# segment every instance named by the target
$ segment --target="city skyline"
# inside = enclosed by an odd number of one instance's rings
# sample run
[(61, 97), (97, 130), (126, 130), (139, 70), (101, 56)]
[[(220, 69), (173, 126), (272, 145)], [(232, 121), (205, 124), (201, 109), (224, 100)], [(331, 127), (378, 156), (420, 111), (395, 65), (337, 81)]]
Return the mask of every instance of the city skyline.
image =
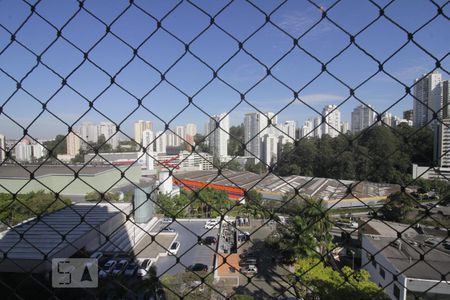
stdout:
[[(93, 107), (118, 124), (125, 120), (121, 129), (131, 133), (134, 120), (154, 120), (156, 127), (162, 129), (162, 124), (156, 124), (158, 117), (168, 122), (189, 103), (187, 96), (194, 96), (193, 103), (212, 116), (230, 110), (241, 101), (241, 93), (245, 94), (245, 99), (262, 111), (277, 112), (294, 99), (293, 92), (275, 80), (274, 76), (294, 90), (301, 90), (299, 95), (312, 109), (298, 101), (283, 111), (280, 117), (300, 123), (316, 112), (320, 112), (325, 104), (338, 105), (350, 95), (348, 88), (324, 72), (308, 86), (309, 81), (321, 72), (321, 65), (310, 56), (296, 48), (278, 64), (272, 65), (292, 48), (292, 39), (270, 24), (243, 44), (248, 53), (258, 53), (257, 58), (272, 68), (271, 75), (260, 82), (255, 89), (248, 90), (266, 75), (266, 69), (242, 51), (216, 74), (236, 90), (215, 79), (205, 89), (199, 91), (213, 76), (211, 70), (192, 55), (204, 59), (212, 68), (217, 69), (238, 50), (238, 43), (228, 37), (214, 25), (210, 30), (214, 34), (204, 34), (192, 43), (187, 52), (184, 45), (164, 31), (158, 33), (140, 47), (131, 63), (117, 75), (112, 86), (108, 75), (87, 61), (66, 80), (68, 85), (59, 91), (62, 79), (41, 64), (27, 77), (25, 72), (36, 63), (36, 57), (16, 42), (4, 52), (0, 68), (13, 77), (24, 80), (16, 93), (16, 83), (4, 74), (0, 78), (0, 99), (12, 98), (4, 105), (0, 120), (0, 131), (8, 137), (20, 137), (23, 130), (7, 118), (6, 114), (24, 127), (28, 126), (35, 116), (42, 112), (42, 106), (26, 92), (43, 101), (52, 97), (46, 108), (70, 125), (87, 121), (97, 122), (106, 121), (98, 112), (89, 109), (88, 100), (96, 99)], [(411, 86), (416, 78), (436, 68), (435, 60), (410, 43), (385, 64), (384, 70), (405, 84)], [(403, 42), (408, 42), (407, 35), (389, 22), (379, 20), (368, 30), (356, 37), (356, 42), (378, 59), (387, 59)], [(327, 70), (350, 86), (355, 87), (378, 70), (378, 65), (353, 45), (327, 66)], [(348, 45), (348, 37), (329, 21), (323, 21), (301, 39), (309, 52), (324, 62)], [(382, 72), (355, 90), (355, 96), (382, 112), (405, 94), (403, 86)], [(306, 3), (288, 3), (271, 16), (271, 21), (291, 35), (300, 36), (320, 18), (322, 11)], [(264, 15), (257, 12), (244, 2), (235, 2), (215, 21), (241, 41), (247, 38), (255, 28), (250, 28), (245, 25), (264, 22)], [(133, 51), (114, 37), (109, 35), (90, 52), (89, 58), (109, 74), (114, 74), (133, 57)], [(183, 42), (190, 42), (210, 21), (198, 12), (191, 14), (193, 8), (187, 3), (183, 3), (176, 9), (178, 16), (165, 19), (162, 24), (167, 31), (181, 37)], [(86, 52), (104, 32), (104, 25), (85, 13), (81, 13), (62, 30), (62, 35)], [(350, 17), (350, 13), (376, 19), (379, 10), (369, 3), (352, 4), (344, 2), (330, 9), (329, 16), (349, 32), (356, 33), (366, 25), (364, 19)], [(156, 23), (134, 7), (123, 16), (124, 20), (111, 27), (111, 31), (128, 41), (132, 47), (137, 47), (149, 33), (134, 28), (156, 28)], [(59, 75), (66, 76), (83, 60), (83, 54), (61, 39), (42, 56), (42, 61)], [(23, 42), (33, 52), (41, 52), (52, 40), (54, 32), (39, 17), (34, 17), (17, 34), (17, 41)], [(446, 33), (443, 17), (439, 17), (414, 37), (439, 59), (446, 55)], [(409, 13), (405, 14), (400, 5), (390, 5), (385, 14), (396, 18), (401, 25), (412, 32), (419, 27), (432, 7), (426, 3), (416, 2), (408, 6)], [(31, 135), (51, 139), (58, 133), (67, 132), (67, 127), (45, 111), (29, 129)], [(6, 9), (0, 9), (0, 16), (6, 29), (14, 32), (25, 17), (23, 3), (12, 2)], [(48, 5), (44, 3), (35, 9), (47, 12), (47, 18), (55, 19), (56, 25), (61, 26), (78, 7), (74, 5)], [(100, 19), (108, 24), (128, 3), (120, 2), (105, 6), (100, 3), (87, 1), (86, 8), (98, 14)], [(206, 118), (205, 114), (190, 104), (170, 125), (175, 126)], [(230, 125), (241, 123), (241, 115), (254, 110), (249, 104), (242, 103), (230, 113)], [(408, 95), (389, 111), (398, 116), (413, 105), (412, 97)], [(350, 120), (351, 110), (360, 102), (351, 98), (340, 107), (343, 120)], [(160, 17), (172, 7), (170, 3), (155, 7), (151, 4), (139, 3)], [(213, 13), (220, 7), (220, 3), (208, 3), (206, 8)], [(160, 74), (146, 64), (144, 59), (166, 75), (159, 85)], [(268, 3), (258, 3), (266, 12), (275, 9)], [(168, 71), (171, 62), (180, 57), (180, 63)], [(321, 1), (320, 5), (325, 8), (331, 6), (331, 1)], [(141, 99), (148, 110), (137, 106), (137, 99)], [(445, 59), (441, 63), (444, 76), (447, 65)], [(234, 13), (246, 18), (230, 18)], [(73, 124), (85, 112), (84, 118)], [(268, 42), (274, 47), (265, 47)], [(416, 17), (410, 18), (412, 12)]]

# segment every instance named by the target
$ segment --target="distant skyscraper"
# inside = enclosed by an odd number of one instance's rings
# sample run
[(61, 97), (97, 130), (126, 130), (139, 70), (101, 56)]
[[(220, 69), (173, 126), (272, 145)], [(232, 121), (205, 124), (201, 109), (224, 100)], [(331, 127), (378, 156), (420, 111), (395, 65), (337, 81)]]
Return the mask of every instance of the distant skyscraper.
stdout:
[[(213, 157), (217, 158), (222, 161), (228, 154), (229, 130), (229, 115), (222, 113), (224, 114), (216, 115), (212, 116), (209, 123), (209, 130), (211, 130), (211, 134), (208, 136), (209, 142), (209, 146), (211, 150)], [(220, 127), (218, 129), (216, 125), (218, 121)]]
[(396, 126), (396, 121), (397, 121), (395, 116), (394, 116), (389, 112), (385, 112), (384, 114), (383, 112), (381, 119), (382, 119), (382, 123), (379, 125), (385, 125), (391, 127)]
[(110, 122), (101, 122), (98, 126), (98, 136), (103, 135), (108, 144), (111, 145), (112, 149), (116, 149), (118, 147), (119, 143), (119, 136), (116, 132), (116, 125)]
[(70, 132), (67, 137), (66, 139), (67, 153), (68, 155), (75, 156), (79, 154), (81, 146), (81, 141), (79, 137), (73, 132)]
[(174, 146), (178, 147), (184, 144), (185, 142), (186, 137), (185, 134), (185, 130), (184, 126), (176, 126), (175, 131), (176, 135), (174, 137)]
[(160, 131), (156, 133), (156, 141), (155, 152), (158, 153), (166, 153), (167, 145), (167, 132), (164, 132)]
[(5, 136), (1, 134), (0, 135), (0, 164), (5, 160), (6, 156), (6, 149)]
[[(292, 142), (291, 143), (296, 139), (296, 132), (297, 126), (295, 121), (289, 120), (287, 121), (286, 121), (280, 126), (284, 136), (287, 137), (288, 142)], [(281, 134), (280, 131), (279, 134)]]
[(447, 119), (450, 118), (450, 81), (448, 80), (441, 82), (442, 100), (442, 117), (443, 119)]
[(416, 128), (422, 127), (426, 125), (431, 120), (433, 116), (433, 112), (436, 112), (440, 110), (442, 106), (442, 101), (440, 84), (442, 80), (442, 75), (436, 71), (428, 75), (424, 75), (420, 78), (416, 79), (414, 83), (413, 92), (414, 97), (413, 100), (413, 115), (414, 119), (413, 123)]
[(403, 119), (410, 121), (413, 121), (413, 110), (411, 109), (412, 110), (407, 110), (403, 112)]
[(134, 138), (136, 142), (140, 144), (142, 142), (143, 132), (145, 130), (153, 130), (153, 123), (150, 121), (138, 120), (140, 121), (135, 122), (134, 125)]
[(175, 134), (171, 131), (166, 131), (165, 136), (166, 134), (166, 141), (167, 139), (166, 146), (169, 147), (174, 147), (175, 145)]
[(314, 137), (317, 138), (321, 138), (322, 134), (322, 117), (319, 116), (319, 117), (314, 118), (313, 128), (314, 130)]
[(94, 124), (90, 122), (83, 122), (79, 129), (79, 135), (83, 142), (97, 143), (98, 141), (98, 127)]
[(40, 144), (35, 144), (31, 145), (32, 149), (32, 156), (34, 159), (38, 159), (42, 158), (45, 154), (45, 148)]
[(314, 126), (314, 121), (313, 119), (309, 119), (305, 121), (303, 126), (302, 126), (300, 134), (300, 138), (311, 137), (311, 138), (314, 137), (314, 130), (313, 132)]
[[(190, 145), (194, 145), (194, 137), (197, 133), (197, 126), (194, 124), (190, 123), (185, 125), (185, 137), (186, 141), (188, 144), (188, 148), (192, 148), (191, 147)], [(193, 149), (187, 149), (190, 151)]]
[(275, 135), (271, 134), (265, 134), (262, 140), (262, 159), (264, 163), (268, 165), (272, 165), (277, 160), (278, 148), (278, 139)]
[(262, 114), (258, 112), (254, 112), (245, 114), (244, 121), (244, 142), (246, 146), (245, 156), (254, 156), (261, 159), (261, 139), (265, 134), (265, 128), (267, 127), (268, 121), (267, 115), (273, 115), (273, 113)]
[(439, 129), (439, 137), (437, 145), (435, 143), (435, 149), (438, 150), (434, 153), (440, 156), (436, 158), (440, 163), (440, 167), (443, 168), (450, 168), (450, 119), (443, 119), (441, 125), (440, 123), (438, 127)]
[(355, 133), (359, 132), (367, 128), (373, 124), (375, 119), (374, 116), (374, 111), (370, 105), (360, 105), (355, 108), (354, 109), (351, 114), (351, 130), (354, 134)]
[(144, 148), (143, 148), (146, 166), (147, 166), (147, 170), (151, 170), (150, 171), (154, 169), (154, 159), (155, 155), (154, 150), (156, 141), (155, 140), (155, 136), (152, 130), (147, 129), (143, 131), (142, 144)]
[(340, 111), (338, 110), (336, 105), (329, 105), (325, 106), (322, 112), (323, 117), (325, 117), (325, 123), (322, 123), (322, 134), (326, 134), (333, 138), (338, 136), (340, 132), (341, 118)]
[(345, 122), (341, 122), (341, 125), (340, 130), (342, 134), (345, 134), (350, 131), (349, 123), (344, 121)]
[(15, 145), (14, 149), (15, 153), (15, 159), (20, 162), (30, 162), (32, 158), (32, 146), (29, 142), (28, 140), (23, 140), (21, 141)]
[(1, 163), (5, 160), (6, 156), (6, 147), (5, 136), (2, 134), (0, 134), (0, 163)]

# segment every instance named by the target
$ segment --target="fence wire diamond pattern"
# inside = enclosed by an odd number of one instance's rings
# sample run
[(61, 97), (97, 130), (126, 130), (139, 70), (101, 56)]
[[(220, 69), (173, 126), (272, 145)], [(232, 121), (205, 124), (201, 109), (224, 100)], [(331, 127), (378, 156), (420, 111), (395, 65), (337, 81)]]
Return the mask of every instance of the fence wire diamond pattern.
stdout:
[[(447, 176), (448, 92), (448, 54), (449, 2), (443, 1), (213, 1), (72, 1), (0, 1), (0, 132), (12, 137), (0, 135), (0, 217), (2, 232), (0, 239), (0, 286), (5, 299), (56, 298), (64, 299), (344, 299), (448, 299), (450, 295), (449, 184)], [(52, 288), (51, 264), (53, 258), (88, 258), (98, 259), (98, 288)], [(340, 120), (340, 112), (356, 107), (371, 120), (356, 129), (356, 108), (351, 115), (351, 131)], [(407, 120), (395, 120), (390, 113), (410, 106), (414, 101), (413, 127)], [(278, 122), (278, 117), (297, 119), (314, 116), (297, 129)], [(388, 97), (373, 107), (369, 105), (371, 93)], [(192, 129), (203, 119), (208, 124), (203, 136)], [(51, 132), (58, 132), (56, 139), (43, 140)], [(415, 58), (415, 66), (403, 67)], [(98, 126), (87, 121), (102, 121)]]

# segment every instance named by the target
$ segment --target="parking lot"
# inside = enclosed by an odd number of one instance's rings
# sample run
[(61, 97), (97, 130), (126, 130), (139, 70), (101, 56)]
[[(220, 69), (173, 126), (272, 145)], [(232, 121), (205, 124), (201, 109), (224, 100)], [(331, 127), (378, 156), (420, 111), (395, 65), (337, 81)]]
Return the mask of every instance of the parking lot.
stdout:
[[(175, 257), (173, 255), (160, 257), (155, 264), (158, 276), (165, 274), (173, 275), (185, 271), (186, 267), (193, 264), (198, 263), (204, 264), (208, 266), (210, 272), (212, 269), (216, 245), (207, 246), (198, 244), (198, 236), (205, 234), (203, 237), (209, 236), (213, 236), (217, 237), (218, 233), (217, 229), (208, 230), (204, 228), (205, 220), (176, 220), (178, 221), (168, 226), (174, 229), (177, 235), (176, 241), (180, 242), (180, 247)], [(151, 231), (158, 231), (168, 225), (159, 223)], [(177, 264), (177, 256), (181, 260)]]

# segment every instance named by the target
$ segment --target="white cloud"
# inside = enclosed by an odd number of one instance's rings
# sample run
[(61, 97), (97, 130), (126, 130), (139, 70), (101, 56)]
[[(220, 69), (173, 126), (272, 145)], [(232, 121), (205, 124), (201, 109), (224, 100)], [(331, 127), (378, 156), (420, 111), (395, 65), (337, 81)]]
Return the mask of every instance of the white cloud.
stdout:
[[(305, 32), (313, 26), (320, 19), (321, 11), (314, 7), (312, 7), (305, 10), (299, 11), (293, 11), (285, 14), (281, 16), (281, 20), (278, 24), (280, 27), (293, 34), (297, 36)], [(316, 36), (314, 35), (332, 30), (336, 27), (326, 20), (322, 20), (320, 23), (315, 26), (313, 31), (307, 34), (309, 37)]]
[(334, 103), (337, 101), (341, 101), (345, 99), (346, 97), (340, 95), (325, 93), (317, 93), (315, 94), (311, 94), (301, 95), (300, 93), (299, 97), (301, 100), (308, 104), (327, 103)]

